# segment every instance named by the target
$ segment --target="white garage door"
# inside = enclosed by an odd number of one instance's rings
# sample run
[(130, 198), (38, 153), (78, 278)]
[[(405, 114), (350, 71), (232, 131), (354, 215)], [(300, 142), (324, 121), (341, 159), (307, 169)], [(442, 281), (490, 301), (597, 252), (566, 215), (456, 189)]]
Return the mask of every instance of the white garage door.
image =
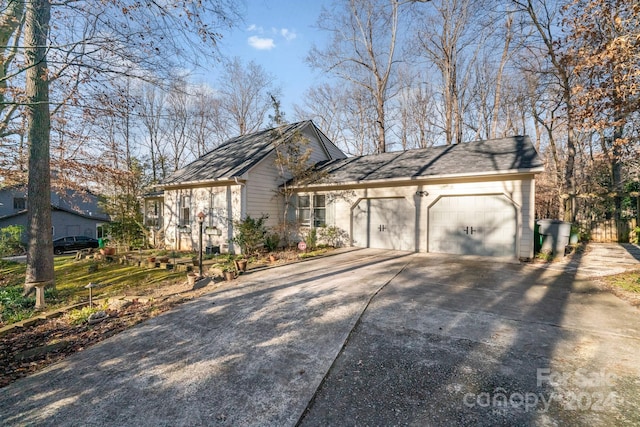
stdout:
[(433, 205), (429, 209), (428, 243), (430, 252), (492, 256), (515, 256), (517, 221), (516, 208), (510, 200), (503, 195), (476, 195), (474, 196), (448, 196), (442, 197)]
[(352, 214), (353, 228), (353, 245), (359, 247), (415, 251), (416, 247), (415, 224), (415, 207), (404, 198), (381, 198), (377, 199), (362, 199), (353, 210)]

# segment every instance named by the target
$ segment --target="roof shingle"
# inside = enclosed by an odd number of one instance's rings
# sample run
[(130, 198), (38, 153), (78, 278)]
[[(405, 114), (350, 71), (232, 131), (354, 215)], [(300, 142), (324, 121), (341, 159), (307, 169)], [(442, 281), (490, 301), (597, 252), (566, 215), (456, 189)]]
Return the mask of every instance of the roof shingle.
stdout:
[(274, 132), (275, 128), (233, 138), (227, 141), (174, 173), (163, 181), (163, 185), (181, 184), (193, 182), (230, 179), (241, 176), (254, 166), (274, 149), (276, 143), (291, 137), (298, 131), (302, 131), (307, 125), (314, 125), (310, 120), (282, 126), (281, 132)]
[(439, 146), (428, 148), (355, 157), (324, 162), (318, 165), (318, 169), (324, 172), (321, 184), (346, 183), (400, 179), (411, 179), (458, 175), (481, 175), (498, 172), (515, 171), (519, 172), (540, 171), (543, 164), (529, 138), (524, 135), (506, 138), (471, 142), (445, 146)]

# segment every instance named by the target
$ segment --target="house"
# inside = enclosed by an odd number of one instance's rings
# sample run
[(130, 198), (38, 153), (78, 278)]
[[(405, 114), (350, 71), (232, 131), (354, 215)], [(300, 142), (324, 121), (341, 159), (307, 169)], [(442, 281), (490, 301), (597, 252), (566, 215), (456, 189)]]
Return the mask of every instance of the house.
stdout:
[[(99, 207), (99, 197), (87, 190), (69, 190), (51, 191), (51, 210), (53, 239), (66, 236), (81, 235), (98, 238), (103, 237), (103, 226), (111, 221), (109, 216)], [(0, 228), (12, 225), (19, 225), (27, 229), (28, 194), (26, 186), (13, 186), (0, 189)], [(22, 240), (26, 242), (26, 231)]]
[[(163, 203), (165, 244), (171, 248), (189, 250), (197, 248), (198, 228), (195, 215), (200, 212), (205, 214), (205, 246), (218, 246), (234, 252), (238, 248), (227, 246), (233, 235), (232, 220), (269, 214), (268, 226), (275, 227), (285, 218), (296, 221), (304, 228), (331, 228), (347, 236), (347, 243), (352, 246), (424, 252), (529, 258), (533, 256), (535, 175), (543, 170), (543, 164), (529, 139), (523, 136), (358, 157), (347, 157), (309, 120), (273, 130), (263, 131), (230, 140), (175, 173), (163, 183)], [(314, 180), (295, 188), (295, 195), (287, 211), (280, 189), (288, 177), (280, 173), (275, 161), (275, 146), (297, 134), (303, 134), (312, 152), (309, 162), (315, 166)]]
[(219, 247), (223, 250), (238, 251), (230, 242), (233, 237), (233, 221), (242, 219), (248, 215), (257, 218), (264, 214), (268, 216), (267, 226), (276, 227), (285, 215), (283, 199), (279, 196), (278, 187), (290, 177), (282, 174), (276, 163), (276, 147), (293, 138), (305, 141), (305, 149), (310, 151), (310, 163), (315, 164), (323, 161), (347, 158), (311, 121), (304, 121), (231, 139), (174, 173), (162, 183), (164, 205), (160, 209), (157, 204), (159, 192), (145, 198), (145, 222), (156, 221), (163, 226), (157, 234), (163, 234), (166, 247), (179, 250), (192, 250), (197, 248), (199, 226), (196, 216), (199, 212), (204, 214), (205, 239), (202, 246)]

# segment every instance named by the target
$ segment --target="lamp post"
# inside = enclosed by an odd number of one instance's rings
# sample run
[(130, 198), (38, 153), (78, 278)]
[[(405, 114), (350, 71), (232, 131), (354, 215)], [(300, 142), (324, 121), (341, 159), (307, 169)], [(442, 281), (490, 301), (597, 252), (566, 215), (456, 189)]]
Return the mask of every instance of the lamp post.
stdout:
[(197, 220), (199, 224), (199, 276), (202, 277), (203, 275), (203, 265), (202, 267), (203, 259), (203, 253), (202, 249), (203, 239), (203, 225), (205, 217), (205, 214), (201, 211), (195, 216), (197, 216)]

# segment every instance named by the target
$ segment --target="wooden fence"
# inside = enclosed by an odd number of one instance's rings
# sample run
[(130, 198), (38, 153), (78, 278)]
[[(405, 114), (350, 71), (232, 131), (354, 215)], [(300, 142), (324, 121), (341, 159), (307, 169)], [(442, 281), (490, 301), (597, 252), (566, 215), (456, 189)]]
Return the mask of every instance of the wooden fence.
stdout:
[(624, 243), (629, 242), (631, 237), (633, 237), (633, 231), (637, 224), (636, 219), (628, 220), (613, 220), (591, 221), (578, 221), (582, 237), (587, 237), (589, 242), (601, 243), (616, 242)]

